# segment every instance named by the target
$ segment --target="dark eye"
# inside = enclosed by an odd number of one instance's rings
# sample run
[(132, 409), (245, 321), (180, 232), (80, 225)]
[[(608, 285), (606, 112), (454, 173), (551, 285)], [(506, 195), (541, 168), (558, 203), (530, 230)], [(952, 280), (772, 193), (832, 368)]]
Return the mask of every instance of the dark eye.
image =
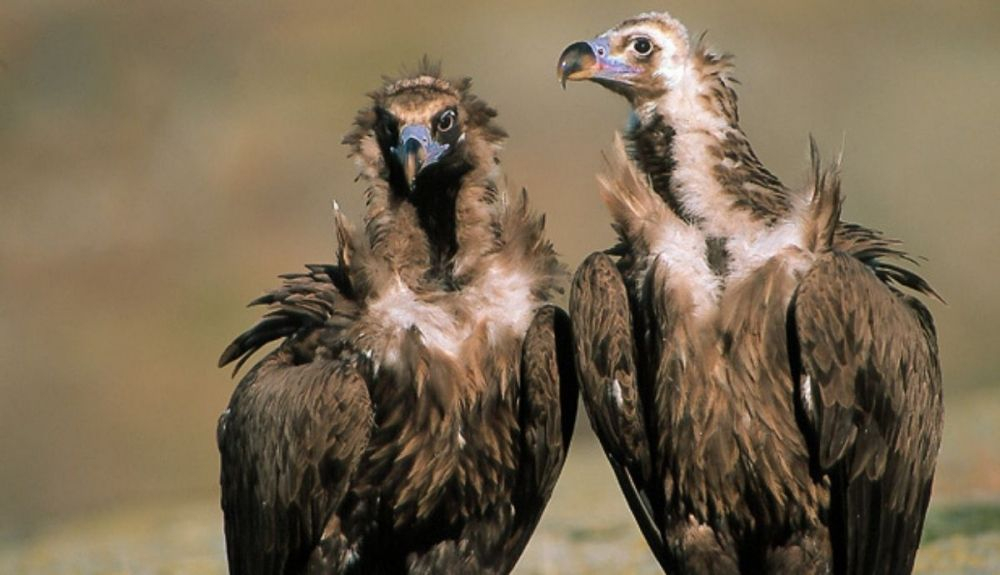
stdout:
[(454, 110), (447, 110), (439, 116), (436, 127), (438, 131), (442, 133), (450, 130), (454, 127), (456, 114)]
[(651, 41), (647, 38), (643, 37), (635, 38), (632, 43), (632, 47), (638, 55), (643, 56), (648, 56), (652, 52), (653, 48)]

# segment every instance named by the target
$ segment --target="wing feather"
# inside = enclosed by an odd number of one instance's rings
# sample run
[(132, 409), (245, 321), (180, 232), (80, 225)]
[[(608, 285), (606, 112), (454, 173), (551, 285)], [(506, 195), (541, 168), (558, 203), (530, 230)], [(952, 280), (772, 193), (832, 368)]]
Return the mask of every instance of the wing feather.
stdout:
[(523, 342), (519, 412), (521, 428), (521, 451), (518, 482), (513, 497), (515, 520), (511, 536), (505, 544), (504, 558), (511, 563), (498, 572), (509, 572), (527, 544), (551, 496), (565, 460), (574, 428), (578, 401), (577, 379), (572, 352), (572, 339), (569, 318), (565, 311), (553, 305), (545, 305), (537, 312)]
[(873, 269), (850, 255), (832, 250), (821, 255), (799, 285), (792, 304), (790, 327), (800, 384), (799, 397), (817, 463), (831, 478), (832, 535), (837, 573), (909, 573), (912, 567), (928, 502), (942, 426), (941, 376), (935, 335), (928, 311), (915, 299), (888, 286)]
[(234, 373), (263, 346), (272, 341), (293, 335), (301, 330), (312, 330), (324, 325), (335, 328), (343, 326), (357, 315), (356, 298), (346, 270), (341, 266), (334, 265), (312, 264), (307, 266), (309, 273), (289, 273), (280, 276), (283, 281), (280, 287), (251, 301), (249, 306), (267, 305), (271, 308), (258, 323), (237, 337), (224, 351), (219, 360), (219, 367), (237, 360)]
[(582, 263), (575, 276), (571, 294), (571, 313), (577, 365), (583, 399), (592, 426), (599, 439), (631, 509), (647, 542), (662, 566), (666, 560), (663, 535), (655, 519), (657, 515), (650, 502), (652, 496), (663, 485), (655, 486), (652, 479), (653, 463), (645, 423), (645, 412), (638, 384), (636, 364), (636, 348), (633, 336), (633, 321), (626, 289), (621, 276), (610, 257), (602, 253), (594, 253)]
[(222, 501), (230, 572), (246, 574), (303, 573), (314, 551), (327, 538), (342, 535), (327, 529), (328, 524), (337, 522), (336, 513), (368, 441), (373, 416), (365, 382), (349, 361), (324, 359), (293, 366), (288, 353), (280, 349), (268, 356), (241, 381), (219, 423), (218, 440), (222, 463), (221, 472)]

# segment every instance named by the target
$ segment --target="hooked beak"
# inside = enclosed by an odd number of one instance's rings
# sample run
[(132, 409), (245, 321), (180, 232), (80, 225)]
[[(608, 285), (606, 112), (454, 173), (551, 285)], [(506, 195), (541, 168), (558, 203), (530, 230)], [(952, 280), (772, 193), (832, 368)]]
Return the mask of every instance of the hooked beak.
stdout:
[(567, 80), (573, 81), (590, 80), (629, 84), (629, 77), (640, 71), (620, 58), (612, 56), (610, 44), (607, 38), (599, 37), (593, 40), (577, 42), (570, 45), (564, 50), (559, 59), (557, 70), (558, 79), (565, 90)]
[(419, 124), (406, 125), (401, 131), (398, 142), (391, 150), (403, 171), (407, 185), (411, 191), (414, 189), (417, 177), (422, 171), (439, 160), (449, 148), (449, 144), (440, 144), (431, 137), (430, 131), (426, 126)]
[(567, 80), (579, 81), (591, 78), (597, 68), (597, 56), (587, 42), (576, 42), (565, 49), (559, 59), (557, 75), (564, 90)]

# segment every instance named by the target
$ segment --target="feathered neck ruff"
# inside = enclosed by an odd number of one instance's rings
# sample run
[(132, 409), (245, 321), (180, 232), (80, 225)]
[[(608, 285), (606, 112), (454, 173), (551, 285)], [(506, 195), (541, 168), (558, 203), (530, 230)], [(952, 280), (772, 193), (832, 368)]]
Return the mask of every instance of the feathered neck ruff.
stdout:
[[(386, 286), (401, 283), (416, 293), (459, 291), (481, 279), (498, 264), (525, 273), (531, 284), (531, 291), (540, 302), (548, 300), (566, 272), (558, 262), (553, 246), (544, 236), (544, 218), (529, 211), (525, 192), (509, 197), (498, 160), (507, 133), (493, 121), (497, 112), (471, 92), (471, 78), (448, 81), (441, 76), (440, 68), (423, 60), (417, 73), (388, 81), (381, 89), (369, 94), (373, 105), (358, 112), (352, 131), (343, 139), (360, 171), (358, 178), (368, 184), (365, 193), (364, 237), (352, 231), (347, 221), (338, 211), (337, 218), (340, 264), (347, 267), (361, 296), (376, 296)], [(416, 206), (391, 188), (389, 170), (374, 133), (378, 108), (394, 97), (405, 91), (419, 91), (454, 98), (464, 132), (460, 150), (469, 168), (456, 183), (454, 194), (454, 229), (456, 250), (442, 264), (421, 222)]]
[(734, 231), (725, 222), (732, 222), (740, 229), (775, 225), (792, 211), (790, 191), (761, 163), (740, 125), (732, 57), (728, 54), (716, 54), (707, 47), (703, 34), (692, 48), (687, 61), (681, 68), (676, 84), (656, 99), (636, 103), (625, 137), (631, 159), (649, 176), (654, 190), (683, 221), (709, 227), (713, 235), (731, 235)]

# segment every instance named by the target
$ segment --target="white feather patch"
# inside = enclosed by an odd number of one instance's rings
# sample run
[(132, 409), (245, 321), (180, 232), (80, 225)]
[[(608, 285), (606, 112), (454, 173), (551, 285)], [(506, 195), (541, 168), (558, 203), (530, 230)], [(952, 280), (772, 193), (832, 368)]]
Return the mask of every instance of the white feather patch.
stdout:
[(704, 222), (703, 227), (709, 235), (717, 237), (728, 237), (738, 230), (746, 228), (746, 215), (730, 213), (731, 198), (726, 195), (720, 183), (715, 176), (715, 157), (708, 149), (725, 140), (732, 128), (728, 120), (706, 107), (702, 101), (705, 88), (698, 72), (689, 59), (674, 72), (679, 78), (674, 88), (668, 91), (659, 106), (659, 112), (676, 131), (672, 145), (675, 164), (672, 180), (675, 195), (687, 212)]
[(492, 341), (504, 330), (510, 330), (518, 334), (524, 334), (529, 326), (537, 304), (531, 292), (532, 278), (519, 270), (508, 269), (500, 266), (492, 266), (468, 291), (466, 296), (467, 302), (476, 312), (470, 328), (485, 322)]
[[(394, 331), (401, 332), (414, 328), (418, 329), (425, 345), (439, 349), (453, 355), (457, 355), (465, 334), (461, 332), (454, 318), (439, 306), (432, 305), (420, 299), (401, 281), (397, 281), (395, 285), (386, 291), (369, 305), (368, 310), (372, 316)], [(393, 362), (399, 357), (391, 345), (386, 355), (386, 361)]]
[(786, 261), (792, 263), (794, 268), (798, 269), (807, 264), (807, 259), (795, 256), (808, 254), (803, 241), (802, 231), (799, 219), (792, 219), (770, 228), (752, 228), (753, 231), (747, 231), (731, 236), (728, 240), (726, 246), (730, 256), (728, 281), (739, 281), (777, 256), (787, 256)]
[(800, 385), (802, 399), (808, 415), (812, 419), (815, 408), (812, 387), (811, 376), (806, 376), (802, 381)]
[(707, 259), (705, 235), (697, 227), (686, 224), (679, 220), (673, 218), (652, 230), (650, 241), (652, 262), (661, 257), (668, 265), (670, 272), (667, 279), (667, 289), (688, 292), (691, 296), (695, 318), (705, 317), (716, 307), (720, 289), (720, 283), (711, 268)]
[(612, 383), (611, 390), (611, 394), (614, 401), (619, 410), (623, 409), (623, 400), (622, 389), (619, 381), (616, 377)]
[[(448, 306), (431, 303), (420, 297), (399, 280), (368, 306), (368, 312), (377, 325), (382, 326), (392, 334), (391, 340), (398, 342), (401, 335), (412, 328), (417, 328), (423, 345), (458, 358), (464, 346), (480, 325), (485, 325), (489, 341), (495, 341), (507, 332), (522, 335), (526, 332), (538, 303), (531, 293), (531, 277), (523, 271), (492, 265), (478, 280), (461, 291), (453, 293), (455, 307), (474, 311), (468, 316), (459, 318), (448, 311)], [(391, 364), (399, 360), (398, 343), (388, 345), (384, 351), (384, 362)]]

